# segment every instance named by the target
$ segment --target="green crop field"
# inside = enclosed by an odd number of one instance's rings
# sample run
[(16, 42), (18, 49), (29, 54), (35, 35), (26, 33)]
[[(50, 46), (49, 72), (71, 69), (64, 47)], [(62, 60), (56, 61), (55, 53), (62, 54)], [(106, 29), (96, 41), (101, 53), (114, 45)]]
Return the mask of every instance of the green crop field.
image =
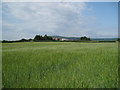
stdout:
[(2, 56), (2, 69), (3, 87), (8, 88), (59, 88), (117, 88), (118, 86), (118, 44), (116, 43), (89, 43), (69, 42), (22, 42), (20, 43), (3, 43)]

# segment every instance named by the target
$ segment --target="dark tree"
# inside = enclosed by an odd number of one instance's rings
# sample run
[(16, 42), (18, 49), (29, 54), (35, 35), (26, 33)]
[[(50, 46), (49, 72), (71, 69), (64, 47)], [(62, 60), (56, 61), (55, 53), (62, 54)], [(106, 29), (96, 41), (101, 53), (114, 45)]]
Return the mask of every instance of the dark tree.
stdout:
[(23, 39), (21, 39), (20, 42), (25, 42), (29, 40)]
[(44, 35), (44, 40), (48, 40), (49, 39), (47, 35)]
[(80, 40), (86, 41), (87, 39), (87, 41), (91, 40), (91, 39), (85, 36), (83, 37), (81, 37)]
[(120, 42), (120, 38), (119, 38), (116, 40)]
[(54, 39), (50, 36), (44, 35), (45, 36), (36, 35), (34, 39), (32, 40), (34, 41), (38, 41), (36, 42), (41, 41), (52, 41)]
[(41, 36), (40, 35), (36, 35), (33, 40), (34, 41), (40, 41), (41, 40)]
[(32, 41), (34, 39), (28, 39), (28, 41)]
[(54, 39), (50, 36), (48, 36), (48, 40), (52, 40)]

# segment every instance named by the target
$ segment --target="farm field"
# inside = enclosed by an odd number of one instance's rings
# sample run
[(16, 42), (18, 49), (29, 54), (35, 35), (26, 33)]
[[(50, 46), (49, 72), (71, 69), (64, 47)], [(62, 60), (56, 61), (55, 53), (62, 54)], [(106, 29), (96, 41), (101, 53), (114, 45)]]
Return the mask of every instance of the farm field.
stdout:
[(69, 42), (23, 42), (19, 43), (3, 43), (2, 50), (2, 79), (3, 87), (8, 88), (117, 88), (118, 86), (118, 44), (116, 43), (89, 43)]

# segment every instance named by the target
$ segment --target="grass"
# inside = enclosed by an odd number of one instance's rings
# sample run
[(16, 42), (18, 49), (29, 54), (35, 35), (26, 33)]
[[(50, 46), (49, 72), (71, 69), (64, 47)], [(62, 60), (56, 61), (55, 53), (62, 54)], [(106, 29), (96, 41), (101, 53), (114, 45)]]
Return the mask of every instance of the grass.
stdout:
[(26, 42), (24, 43), (4, 43), (3, 45), (2, 58), (3, 68), (2, 66), (3, 74), (2, 72), (3, 83), (3, 87), (8, 88), (117, 88), (118, 86), (118, 47), (117, 43), (89, 43), (69, 42)]

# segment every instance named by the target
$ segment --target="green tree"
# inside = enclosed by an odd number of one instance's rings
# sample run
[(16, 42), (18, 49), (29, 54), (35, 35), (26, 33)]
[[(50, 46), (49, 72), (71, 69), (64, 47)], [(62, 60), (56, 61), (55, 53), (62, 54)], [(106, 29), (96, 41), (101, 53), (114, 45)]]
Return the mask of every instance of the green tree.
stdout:
[(90, 41), (88, 40), (92, 40), (91, 39), (85, 36), (83, 37), (81, 37), (80, 40), (86, 41), (86, 40)]
[(41, 36), (40, 35), (36, 35), (33, 40), (34, 41), (40, 41), (41, 40)]
[(34, 41), (38, 42), (39, 41), (50, 41), (54, 39), (50, 36), (44, 35), (45, 36), (37, 35), (36, 35), (33, 40)]
[(48, 40), (48, 37), (45, 33), (44, 38), (44, 40)]

